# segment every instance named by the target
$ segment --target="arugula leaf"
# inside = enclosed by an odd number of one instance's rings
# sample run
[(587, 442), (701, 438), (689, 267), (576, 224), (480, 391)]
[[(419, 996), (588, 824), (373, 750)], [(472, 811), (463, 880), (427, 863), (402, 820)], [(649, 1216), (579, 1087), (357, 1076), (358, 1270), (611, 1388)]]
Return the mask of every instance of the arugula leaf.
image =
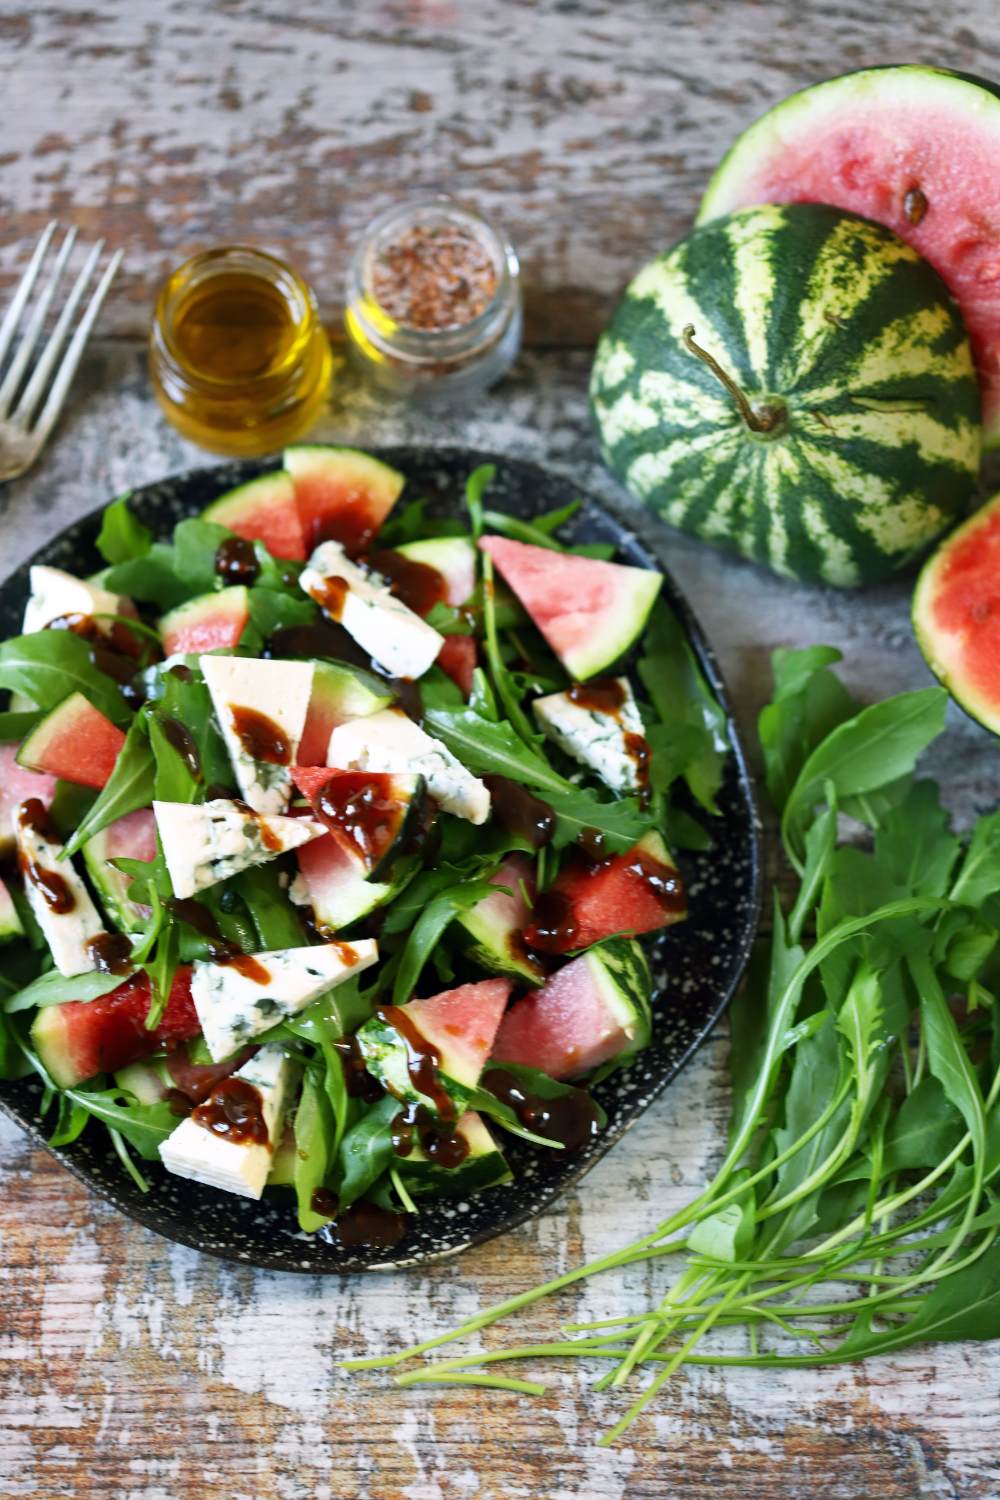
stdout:
[(124, 744), (109, 778), (96, 800), (65, 846), (65, 858), (73, 855), (91, 838), (117, 819), (149, 805), (154, 795), (154, 757), (149, 741), (149, 722), (145, 714), (140, 714), (133, 721), (128, 730)]
[(182, 520), (175, 528), (172, 545), (155, 542), (142, 556), (134, 556), (113, 565), (104, 576), (106, 588), (167, 610), (188, 599), (221, 587), (222, 581), (215, 572), (215, 557), (219, 547), (232, 534), (227, 528), (199, 519)]
[(652, 775), (656, 789), (663, 792), (678, 775), (683, 777), (696, 800), (710, 813), (718, 812), (716, 800), (729, 750), (728, 731), (724, 714), (707, 683), (676, 617), (662, 600), (655, 605), (644, 636), (637, 668), (660, 722), (648, 727), (652, 752)]
[(0, 743), (12, 743), (21, 741), (35, 726), (42, 717), (42, 712), (38, 710), (27, 710), (23, 711), (8, 711), (0, 712)]
[(442, 935), (459, 911), (466, 910), (480, 900), (492, 894), (496, 888), (484, 880), (468, 880), (439, 893), (425, 906), (413, 927), (405, 946), (396, 972), (391, 1002), (396, 1006), (405, 1003), (413, 993), (426, 962), (439, 943)]
[(130, 1097), (124, 1090), (117, 1088), (97, 1090), (71, 1088), (63, 1091), (66, 1098), (109, 1127), (118, 1131), (146, 1160), (159, 1161), (159, 1145), (177, 1126), (178, 1120), (167, 1100), (151, 1105), (121, 1103)]
[(482, 534), (484, 525), (483, 496), (486, 490), (495, 478), (495, 464), (485, 464), (476, 468), (467, 478), (465, 490), (465, 503), (470, 519), (470, 527), (473, 537), (477, 541)]
[(341, 1142), (333, 1180), (340, 1210), (344, 1210), (364, 1195), (392, 1162), (394, 1155), (391, 1126), (400, 1108), (399, 1101), (387, 1094), (367, 1110), (345, 1134)]
[(461, 759), (464, 765), (476, 775), (501, 774), (522, 784), (542, 790), (557, 792), (571, 790), (571, 784), (551, 768), (543, 758), (524, 743), (505, 720), (493, 722), (467, 707), (452, 709), (432, 708), (424, 715), (427, 728)]
[(144, 556), (149, 551), (152, 544), (152, 533), (130, 510), (128, 504), (130, 494), (126, 493), (109, 504), (103, 512), (101, 527), (96, 542), (97, 548), (108, 564), (116, 564)]
[(758, 721), (758, 734), (764, 759), (766, 784), (771, 801), (778, 811), (782, 811), (807, 757), (831, 731), (855, 713), (857, 705), (829, 667), (842, 659), (842, 653), (834, 647), (813, 646), (798, 650), (779, 648), (773, 654), (774, 690), (771, 702), (761, 711)]
[(951, 892), (951, 899), (976, 907), (1000, 888), (1000, 809), (978, 819)]
[(127, 976), (119, 974), (105, 974), (94, 971), (67, 979), (55, 969), (41, 975), (3, 1000), (1, 1007), (7, 1014), (59, 1004), (69, 1001), (88, 1001), (109, 993), (125, 982)]
[(81, 692), (92, 705), (118, 725), (128, 724), (131, 714), (114, 681), (93, 665), (89, 643), (69, 630), (45, 630), (11, 638), (0, 644), (0, 686), (25, 695), (42, 710), (51, 709), (75, 692)]
[(242, 898), (256, 929), (257, 938), (256, 951), (267, 951), (303, 945), (305, 939), (301, 921), (297, 912), (280, 883), (280, 872), (274, 863), (252, 867), (242, 872), (230, 882)]
[(545, 799), (556, 815), (557, 821), (553, 841), (554, 848), (561, 848), (578, 840), (583, 833), (596, 831), (604, 835), (604, 843), (610, 853), (625, 853), (655, 824), (650, 816), (642, 810), (635, 798), (626, 798), (615, 801), (603, 801), (582, 787), (563, 792), (547, 790)]
[(330, 1222), (330, 1216), (318, 1213), (313, 1206), (313, 1193), (323, 1184), (332, 1164), (331, 1146), (334, 1130), (329, 1104), (319, 1075), (322, 1070), (311, 1066), (304, 1070), (300, 1099), (294, 1117), (295, 1158), (294, 1176), (299, 1228), (308, 1234), (314, 1232)]

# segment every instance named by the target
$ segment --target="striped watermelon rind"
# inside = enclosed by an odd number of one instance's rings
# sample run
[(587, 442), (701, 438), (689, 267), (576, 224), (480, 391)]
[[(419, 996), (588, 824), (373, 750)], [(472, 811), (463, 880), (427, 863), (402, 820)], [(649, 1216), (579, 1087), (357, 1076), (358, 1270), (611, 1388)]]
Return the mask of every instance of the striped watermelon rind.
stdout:
[[(966, 509), (975, 486), (980, 454), (979, 395), (963, 323), (939, 275), (895, 235), (881, 226), (820, 204), (755, 207), (711, 221), (644, 268), (630, 285), (597, 349), (590, 394), (605, 461), (624, 486), (678, 528), (798, 579), (851, 587), (884, 579), (914, 561)], [(689, 328), (701, 349), (715, 358), (758, 409), (768, 406), (780, 416), (769, 432), (752, 432), (717, 376), (684, 343)]]

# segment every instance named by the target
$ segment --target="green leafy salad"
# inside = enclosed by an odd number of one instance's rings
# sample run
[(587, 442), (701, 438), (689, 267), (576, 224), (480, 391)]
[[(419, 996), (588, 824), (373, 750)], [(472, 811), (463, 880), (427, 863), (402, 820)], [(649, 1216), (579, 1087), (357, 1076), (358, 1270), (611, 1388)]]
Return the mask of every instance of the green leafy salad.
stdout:
[(687, 897), (670, 846), (706, 846), (727, 753), (725, 722), (652, 572), (613, 561), (609, 548), (558, 540), (576, 506), (526, 522), (486, 508), (491, 469), (470, 475), (464, 518), (436, 519), (420, 498), (398, 506), (404, 476), (354, 449), (307, 447), (287, 451), (282, 469), (242, 485), (156, 541), (121, 498), (106, 509), (97, 545), (108, 565), (90, 580), (34, 565), (22, 634), (0, 645), (0, 686), (11, 698), (0, 718), (0, 1077), (41, 1076), (58, 1146), (101, 1124), (135, 1184), (147, 1187), (146, 1161), (208, 1186), (257, 1199), (270, 1188), (294, 1194), (301, 1230), (331, 1229), (345, 1245), (395, 1244), (422, 1199), (477, 1192), (510, 1179), (503, 1136), (520, 1136), (546, 1152), (579, 1150), (605, 1123), (587, 1085), (631, 1060), (650, 1040), (652, 985), (641, 936), (685, 918)]

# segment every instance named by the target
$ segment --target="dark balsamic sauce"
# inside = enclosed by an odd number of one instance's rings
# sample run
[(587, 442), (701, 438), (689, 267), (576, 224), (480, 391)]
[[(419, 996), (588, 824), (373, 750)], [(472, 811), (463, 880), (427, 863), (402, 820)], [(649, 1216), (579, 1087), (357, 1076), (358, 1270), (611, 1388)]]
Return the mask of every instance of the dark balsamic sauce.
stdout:
[(574, 683), (567, 691), (567, 697), (578, 706), (614, 717), (619, 718), (625, 703), (625, 692), (620, 682), (614, 678), (596, 678), (586, 683)]
[(417, 614), (425, 616), (437, 603), (447, 603), (448, 587), (447, 580), (438, 569), (389, 549), (381, 549), (372, 552), (365, 561), (386, 580), (392, 593)]
[(556, 820), (552, 808), (517, 783), (502, 775), (492, 774), (483, 778), (490, 793), (493, 817), (507, 832), (524, 839), (534, 848), (540, 848), (549, 843), (554, 835)]
[(253, 543), (242, 537), (234, 535), (222, 541), (215, 555), (214, 570), (228, 585), (252, 585), (259, 575), (260, 569)]
[(201, 1126), (235, 1144), (249, 1143), (268, 1146), (270, 1142), (264, 1117), (260, 1090), (245, 1079), (230, 1077), (217, 1084), (207, 1099), (193, 1110), (191, 1117)]
[(385, 1095), (386, 1091), (381, 1083), (368, 1072), (364, 1055), (354, 1035), (349, 1035), (333, 1043), (334, 1050), (340, 1055), (346, 1091), (350, 1097), (360, 1099), (365, 1102), (373, 1103)]
[(456, 1113), (454, 1101), (441, 1083), (438, 1073), (440, 1057), (438, 1051), (419, 1031), (404, 1007), (386, 1006), (378, 1009), (375, 1014), (382, 1023), (394, 1029), (403, 1041), (406, 1048), (408, 1073), (415, 1090), (430, 1100), (438, 1117), (443, 1121), (454, 1121)]
[(132, 708), (138, 708), (146, 698), (142, 689), (134, 680), (138, 662), (147, 648), (141, 636), (121, 619), (99, 619), (90, 615), (71, 613), (56, 618), (44, 628), (51, 630), (68, 630), (91, 645), (90, 656), (93, 665), (115, 682), (125, 702)]
[(246, 754), (252, 759), (270, 764), (289, 765), (292, 757), (291, 743), (282, 728), (270, 717), (251, 707), (230, 705), (229, 709), (234, 732)]
[(314, 1213), (325, 1217), (332, 1218), (337, 1214), (338, 1202), (335, 1194), (327, 1188), (320, 1186), (313, 1190), (310, 1201), (310, 1206)]
[(432, 1113), (425, 1104), (409, 1101), (392, 1121), (392, 1141), (395, 1154), (405, 1158), (411, 1154), (417, 1144), (427, 1159), (444, 1168), (454, 1169), (464, 1162), (470, 1153), (467, 1139), (446, 1122)]
[(408, 1226), (408, 1216), (403, 1213), (384, 1209), (362, 1198), (339, 1215), (329, 1227), (330, 1234), (346, 1249), (374, 1250), (394, 1247), (403, 1237)]
[(502, 1068), (491, 1068), (482, 1077), (481, 1086), (510, 1106), (523, 1126), (568, 1151), (578, 1150), (598, 1135), (600, 1127), (597, 1107), (585, 1089), (574, 1088), (560, 1097), (546, 1098), (534, 1094), (512, 1074)]
[(349, 584), (345, 579), (335, 576), (322, 580), (311, 593), (313, 597), (327, 615), (335, 622), (339, 623), (342, 617), (345, 602), (349, 592)]
[(173, 716), (164, 716), (159, 721), (165, 738), (183, 762), (193, 780), (201, 780), (202, 770), (200, 756), (195, 740), (186, 725)]
[(259, 984), (267, 984), (271, 977), (267, 968), (253, 955), (244, 954), (238, 946), (223, 936), (211, 912), (201, 903), (193, 898), (180, 898), (170, 897), (165, 903), (168, 910), (179, 920), (190, 926), (206, 940), (210, 959), (215, 963), (231, 967), (248, 979)]
[(122, 974), (127, 972), (131, 965), (131, 942), (126, 934), (105, 932), (88, 939), (85, 946), (93, 961), (93, 968), (98, 972), (110, 974)]
[[(75, 909), (75, 897), (67, 881), (57, 872), (45, 869), (35, 861), (21, 852), (19, 856), (19, 866), (23, 879), (38, 891), (47, 908), (54, 914), (67, 914)], [(54, 843), (58, 841), (58, 837), (51, 823), (48, 812), (43, 803), (37, 798), (30, 798), (21, 805), (18, 815), (18, 822), (23, 830), (30, 831), (47, 842)]]
[(372, 670), (371, 657), (361, 649), (342, 626), (329, 620), (320, 620), (316, 624), (284, 627), (273, 632), (266, 645), (264, 655), (269, 658), (319, 658), (341, 662)]
[(392, 779), (377, 773), (357, 771), (334, 772), (313, 799), (313, 808), (319, 818), (328, 828), (341, 834), (353, 845), (369, 870), (376, 866), (393, 843), (401, 816), (400, 803), (386, 792), (386, 783)]

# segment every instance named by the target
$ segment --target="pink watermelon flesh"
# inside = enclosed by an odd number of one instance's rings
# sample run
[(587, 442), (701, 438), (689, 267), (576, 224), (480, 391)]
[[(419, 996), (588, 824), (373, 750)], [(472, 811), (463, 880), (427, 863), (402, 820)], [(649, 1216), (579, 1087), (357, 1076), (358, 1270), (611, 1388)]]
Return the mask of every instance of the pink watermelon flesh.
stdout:
[(470, 1088), (475, 1085), (491, 1053), (512, 987), (512, 981), (498, 978), (463, 985), (427, 999), (412, 1001), (404, 1007), (408, 1017), (426, 1040), (438, 1050), (443, 1071)]
[(1000, 734), (1000, 500), (999, 496), (942, 544), (921, 575), (914, 602), (914, 619), (920, 644), (930, 664), (960, 703), (987, 727)]
[(206, 652), (236, 647), (249, 619), (249, 604), (246, 587), (235, 586), (189, 601), (162, 618), (159, 626), (165, 655)]
[(286, 449), (285, 467), (293, 482), (295, 500), (306, 545), (310, 549), (325, 540), (339, 541), (353, 556), (365, 552), (400, 494), (404, 483), (403, 476), (380, 461), (356, 450), (319, 445), (306, 445)]
[(990, 88), (923, 68), (888, 68), (833, 80), (778, 106), (744, 137), (712, 183), (698, 220), (761, 203), (820, 202), (862, 215), (886, 225), (916, 249), (943, 277), (959, 304), (965, 320), (982, 389), (985, 441), (992, 446), (1000, 442), (1000, 102)]
[(452, 635), (445, 638), (436, 663), (459, 687), (466, 699), (470, 697), (473, 685), (473, 676), (477, 663), (476, 643), (471, 636)]
[(640, 846), (594, 864), (583, 855), (565, 866), (550, 889), (541, 896), (524, 935), (528, 945), (550, 954), (585, 948), (620, 933), (649, 933), (681, 920), (686, 916), (686, 897), (679, 872), (647, 854)]
[[(112, 860), (120, 857), (138, 860), (148, 863), (155, 859), (157, 851), (155, 818), (151, 808), (145, 808), (122, 816), (111, 823), (103, 832), (105, 859)], [(152, 909), (141, 903), (129, 903), (141, 917), (148, 917)]]
[(610, 1011), (606, 998), (595, 979), (584, 955), (563, 966), (542, 988), (518, 1000), (502, 1018), (491, 1059), (498, 1064), (511, 1063), (539, 1069), (559, 1080), (576, 1078), (620, 1054), (631, 1040), (617, 1017)]
[(14, 845), (12, 822), (13, 815), (21, 802), (34, 798), (40, 800), (47, 809), (51, 805), (56, 789), (56, 778), (52, 775), (41, 774), (18, 765), (15, 758), (18, 746), (11, 744), (0, 745), (0, 854), (8, 852)]
[(102, 790), (115, 766), (125, 741), (125, 734), (78, 692), (53, 710), (24, 743), (22, 756), (30, 745), (31, 769), (80, 785)]
[(226, 527), (246, 540), (261, 542), (274, 558), (303, 561), (308, 555), (306, 539), (295, 498), (294, 489), (289, 477), (279, 470), (250, 482), (223, 496), (206, 510), (204, 518)]

